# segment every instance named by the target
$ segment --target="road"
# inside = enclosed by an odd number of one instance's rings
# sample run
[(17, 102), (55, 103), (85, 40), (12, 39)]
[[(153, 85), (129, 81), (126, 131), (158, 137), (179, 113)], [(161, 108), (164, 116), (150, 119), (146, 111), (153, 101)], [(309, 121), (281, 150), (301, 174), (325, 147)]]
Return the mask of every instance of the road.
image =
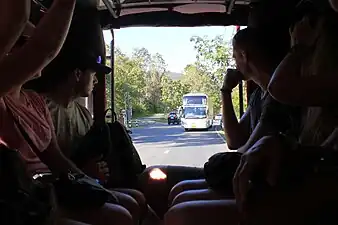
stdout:
[(135, 145), (140, 155), (143, 162), (148, 166), (160, 164), (194, 166), (202, 167), (211, 155), (223, 151), (227, 151), (227, 147), (222, 136), (217, 133), (214, 128), (209, 131), (196, 131), (184, 132), (184, 129), (179, 125), (173, 125), (169, 126), (166, 124), (155, 123), (155, 124), (143, 127), (135, 128), (132, 129), (133, 132), (132, 137)]

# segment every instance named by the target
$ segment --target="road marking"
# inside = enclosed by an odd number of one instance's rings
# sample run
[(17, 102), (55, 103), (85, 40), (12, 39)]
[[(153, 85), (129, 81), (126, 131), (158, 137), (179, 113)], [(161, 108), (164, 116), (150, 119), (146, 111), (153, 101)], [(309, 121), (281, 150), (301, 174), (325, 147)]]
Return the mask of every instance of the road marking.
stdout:
[(224, 142), (225, 143), (226, 143), (226, 139), (220, 134), (220, 129), (219, 131), (216, 127), (215, 130), (217, 134)]
[(171, 150), (168, 150), (164, 151), (164, 154), (168, 154), (170, 151)]

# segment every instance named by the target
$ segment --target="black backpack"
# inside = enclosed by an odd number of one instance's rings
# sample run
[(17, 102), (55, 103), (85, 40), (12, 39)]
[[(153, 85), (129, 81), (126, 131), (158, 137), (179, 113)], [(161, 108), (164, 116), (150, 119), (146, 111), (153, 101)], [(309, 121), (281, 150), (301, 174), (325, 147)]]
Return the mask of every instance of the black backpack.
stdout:
[(1, 184), (0, 189), (0, 224), (5, 225), (17, 225), (34, 224), (39, 225), (52, 223), (54, 211), (52, 208), (52, 204), (50, 201), (50, 195), (52, 190), (51, 186), (42, 184), (33, 180), (27, 171), (26, 166), (18, 151), (10, 149), (0, 143), (0, 180)]
[[(111, 174), (107, 185), (111, 187), (139, 188), (138, 181), (138, 176), (145, 170), (146, 166), (142, 164), (141, 158), (140, 157), (125, 126), (118, 121), (117, 122), (116, 114), (112, 111), (112, 122), (106, 123), (108, 125), (110, 133), (110, 138), (112, 146), (110, 153), (106, 156), (106, 160), (108, 164)], [(113, 110), (109, 109), (105, 112), (111, 111)]]
[[(77, 148), (73, 150), (71, 158), (74, 163), (81, 168), (87, 161), (93, 157), (103, 155), (103, 160), (107, 162), (110, 170), (110, 176), (106, 187), (123, 188), (121, 187), (130, 188), (138, 188), (138, 175), (142, 173), (146, 167), (142, 162), (138, 153), (133, 144), (130, 136), (124, 125), (117, 121), (114, 111), (112, 114), (112, 122), (107, 122), (95, 121), (89, 132), (85, 136)], [(108, 109), (105, 114), (112, 110)]]

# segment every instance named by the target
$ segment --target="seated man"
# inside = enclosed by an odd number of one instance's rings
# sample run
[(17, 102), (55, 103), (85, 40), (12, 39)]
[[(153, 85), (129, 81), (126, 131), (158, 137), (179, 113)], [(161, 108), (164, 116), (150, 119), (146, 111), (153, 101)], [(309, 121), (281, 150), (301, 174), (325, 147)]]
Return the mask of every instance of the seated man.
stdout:
[[(233, 39), (233, 55), (239, 71), (229, 70), (225, 77), (221, 91), (222, 99), (223, 117), (224, 129), (228, 147), (240, 153), (244, 153), (257, 141), (262, 137), (269, 134), (283, 132), (292, 135), (296, 135), (298, 127), (299, 108), (290, 106), (284, 105), (274, 100), (267, 92), (267, 87), (274, 70), (284, 56), (284, 52), (278, 49), (274, 41), (260, 30), (251, 28), (247, 28), (237, 32)], [(210, 185), (204, 180), (190, 180), (179, 183), (173, 188), (168, 199), (173, 205), (184, 201), (226, 198), (233, 195), (232, 188), (232, 176), (237, 168), (229, 168), (226, 170), (230, 170), (228, 178), (229, 181), (227, 187), (221, 187), (222, 193), (209, 189), (205, 189)], [(259, 86), (251, 95), (248, 108), (242, 118), (238, 122), (233, 108), (231, 92), (237, 85), (240, 80), (252, 80)], [(239, 155), (230, 156), (228, 160), (236, 160), (239, 165)]]
[[(87, 97), (91, 94), (95, 84), (97, 83), (96, 72), (106, 74), (111, 72), (110, 68), (99, 64), (96, 57), (92, 55), (84, 53), (80, 54), (77, 52), (74, 54), (70, 51), (63, 50), (51, 64), (45, 68), (42, 75), (46, 76), (53, 85), (52, 87), (45, 83), (48, 88), (48, 92), (43, 93), (46, 97), (48, 107), (52, 117), (58, 142), (62, 150), (66, 156), (71, 157), (72, 151), (90, 129), (93, 123), (93, 120), (90, 112), (76, 100), (80, 97)], [(143, 194), (135, 190), (124, 189), (120, 189), (114, 192), (123, 206), (129, 210), (137, 225), (140, 218), (141, 208), (145, 205)], [(82, 168), (87, 174), (103, 181), (109, 174), (107, 165), (99, 155), (97, 158), (89, 161)], [(68, 65), (70, 61), (72, 65)]]
[[(316, 23), (310, 25), (309, 18), (305, 17), (295, 26), (291, 34), (292, 43), (290, 52), (277, 68), (269, 84), (268, 90), (276, 99), (291, 104), (305, 106), (302, 121), (302, 129), (297, 141), (292, 141), (274, 136), (264, 137), (247, 152), (240, 165), (234, 179), (234, 186), (237, 202), (252, 224), (300, 224), (305, 219), (314, 224), (337, 224), (336, 207), (338, 199), (336, 174), (337, 158), (336, 152), (338, 141), (337, 102), (336, 97), (338, 88), (337, 81), (337, 64), (338, 46), (336, 41), (338, 37), (336, 30), (338, 20), (336, 15), (329, 17), (334, 11), (326, 11), (323, 16), (321, 15)], [(259, 204), (253, 202), (248, 193), (248, 182), (253, 188), (257, 183), (251, 175), (263, 170), (267, 171), (262, 178), (269, 186), (273, 186), (276, 191), (268, 195), (260, 195)], [(300, 173), (296, 182), (283, 184), (293, 188), (285, 193), (281, 186), (281, 174), (285, 174), (289, 177), (296, 172)], [(330, 2), (333, 9), (338, 13), (338, 1), (332, 0)], [(258, 190), (250, 192), (255, 195), (262, 191)], [(256, 209), (263, 210), (265, 215), (258, 213)], [(246, 203), (251, 203), (249, 208)], [(287, 173), (289, 169), (293, 173)]]
[[(72, 155), (72, 151), (90, 129), (93, 123), (93, 119), (91, 113), (83, 106), (76, 101), (79, 97), (87, 97), (92, 93), (94, 85), (97, 83), (96, 72), (103, 74), (111, 73), (111, 68), (101, 65), (101, 57), (90, 51), (96, 48), (95, 46), (87, 46), (88, 39), (82, 38), (79, 34), (90, 31), (81, 28), (83, 21), (77, 18), (77, 20), (73, 20), (66, 40), (59, 54), (43, 71), (43, 76), (27, 85), (27, 88), (31, 88), (39, 92), (45, 96), (47, 103), (53, 122), (58, 143), (64, 155), (70, 159)], [(135, 224), (139, 224), (140, 217), (145, 215), (148, 211), (143, 194), (137, 190), (125, 189), (114, 190), (114, 194), (119, 198), (120, 202), (133, 216)], [(98, 179), (104, 180), (109, 174), (107, 164), (103, 162), (99, 154), (95, 159), (89, 161), (81, 167), (87, 174)], [(91, 32), (101, 32), (101, 29), (95, 30)], [(90, 41), (101, 41), (99, 39)]]

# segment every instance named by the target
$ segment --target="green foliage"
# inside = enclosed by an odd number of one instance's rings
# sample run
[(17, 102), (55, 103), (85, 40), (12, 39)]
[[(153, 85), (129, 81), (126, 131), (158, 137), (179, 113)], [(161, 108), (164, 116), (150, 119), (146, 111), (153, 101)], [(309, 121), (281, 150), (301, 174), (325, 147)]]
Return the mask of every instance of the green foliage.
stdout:
[(162, 102), (165, 106), (165, 111), (169, 111), (177, 108), (182, 105), (182, 97), (184, 94), (189, 93), (189, 86), (185, 84), (179, 80), (173, 80), (169, 77), (167, 76), (163, 76), (161, 81), (162, 89), (162, 96), (161, 98)]
[[(134, 49), (132, 56), (127, 56), (119, 49), (115, 49), (115, 66), (114, 70), (115, 92), (115, 110), (119, 111), (128, 105), (132, 105), (134, 114), (141, 115), (156, 113), (167, 112), (176, 108), (182, 104), (182, 96), (187, 93), (192, 92), (202, 92), (208, 94), (213, 101), (215, 113), (219, 112), (221, 107), (220, 88), (227, 68), (233, 66), (232, 53), (231, 46), (225, 40), (223, 36), (217, 36), (213, 38), (193, 36), (190, 40), (193, 44), (196, 51), (196, 62), (190, 65), (187, 65), (180, 80), (173, 80), (169, 77), (166, 64), (162, 56), (157, 53), (152, 55), (146, 48)], [(238, 87), (234, 90), (233, 97), (234, 106), (237, 115), (239, 115), (239, 96)], [(110, 104), (110, 85), (111, 79), (108, 75), (106, 79), (108, 99), (108, 104)], [(125, 97), (129, 94), (129, 98)]]

